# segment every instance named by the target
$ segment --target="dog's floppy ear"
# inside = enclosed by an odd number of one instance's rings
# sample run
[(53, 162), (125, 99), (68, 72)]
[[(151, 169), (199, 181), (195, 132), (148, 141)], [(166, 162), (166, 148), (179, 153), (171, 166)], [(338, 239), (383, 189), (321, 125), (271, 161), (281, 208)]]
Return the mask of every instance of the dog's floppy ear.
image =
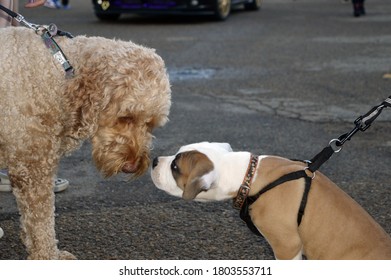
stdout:
[(83, 139), (95, 133), (98, 126), (99, 112), (102, 110), (105, 99), (102, 92), (103, 85), (101, 84), (103, 79), (100, 72), (96, 70), (93, 72), (89, 70), (87, 66), (79, 68), (76, 76), (67, 83), (65, 91), (66, 104), (68, 107), (68, 111), (72, 113), (67, 121), (69, 125), (67, 135), (75, 139)]
[(211, 160), (207, 156), (202, 153), (198, 152), (193, 152), (195, 153), (190, 153), (192, 158), (191, 171), (188, 177), (183, 193), (182, 198), (185, 200), (191, 200), (195, 198), (200, 192), (208, 190), (211, 186), (215, 179), (215, 175), (214, 166)]

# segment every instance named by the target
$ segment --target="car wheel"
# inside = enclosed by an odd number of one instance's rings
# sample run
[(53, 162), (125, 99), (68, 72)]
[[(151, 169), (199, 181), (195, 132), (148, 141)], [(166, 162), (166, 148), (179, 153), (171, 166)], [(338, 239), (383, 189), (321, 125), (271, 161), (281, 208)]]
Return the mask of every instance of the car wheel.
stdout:
[(245, 9), (248, 10), (254, 10), (252, 11), (258, 10), (260, 9), (262, 4), (263, 0), (252, 0), (249, 2), (244, 4)]
[(216, 0), (215, 17), (218, 20), (224, 20), (229, 16), (231, 9), (231, 0)]
[(118, 13), (104, 13), (96, 12), (95, 14), (100, 20), (105, 21), (113, 21), (117, 20), (120, 16), (120, 14)]

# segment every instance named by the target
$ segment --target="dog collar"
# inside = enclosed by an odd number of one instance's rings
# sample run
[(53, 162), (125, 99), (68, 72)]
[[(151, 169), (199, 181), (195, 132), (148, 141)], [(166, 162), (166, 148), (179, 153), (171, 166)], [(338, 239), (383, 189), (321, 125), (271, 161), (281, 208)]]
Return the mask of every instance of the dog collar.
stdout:
[[(61, 34), (61, 30), (60, 33), (59, 33), (57, 28), (54, 24), (50, 24), (47, 28), (43, 28), (41, 31), (41, 37), (45, 44), (45, 45), (50, 51), (54, 59), (60, 63), (64, 70), (66, 74), (66, 78), (70, 78), (74, 76), (74, 70), (72, 66), (69, 62), (67, 58), (62, 50), (54, 39), (53, 37), (58, 35), (59, 34)], [(37, 30), (36, 33), (38, 33)]]
[(258, 158), (260, 158), (256, 155), (250, 154), (250, 159), (246, 173), (242, 183), (238, 191), (236, 198), (234, 198), (233, 207), (238, 210), (242, 208), (243, 204), (246, 199), (248, 195), (250, 190), (253, 177), (258, 163)]

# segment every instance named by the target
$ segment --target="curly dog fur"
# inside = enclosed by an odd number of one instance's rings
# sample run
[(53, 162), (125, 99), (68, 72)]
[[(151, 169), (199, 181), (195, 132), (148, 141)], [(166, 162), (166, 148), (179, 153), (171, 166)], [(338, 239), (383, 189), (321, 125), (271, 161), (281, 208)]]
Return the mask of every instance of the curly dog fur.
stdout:
[(73, 258), (73, 254), (58, 250), (55, 232), (53, 180), (61, 157), (77, 149), (85, 139), (92, 139), (92, 155), (98, 169), (107, 177), (122, 172), (140, 175), (146, 171), (150, 163), (149, 154), (153, 129), (167, 123), (171, 100), (171, 94), (169, 82), (163, 60), (153, 50), (128, 42), (95, 37), (78, 36), (72, 39), (60, 37), (56, 39), (75, 70), (75, 76), (67, 80), (62, 66), (54, 59), (40, 37), (32, 30), (20, 27), (11, 27), (0, 29), (0, 168), (8, 167), (10, 179), (21, 216), (22, 239), (31, 259), (62, 259)]

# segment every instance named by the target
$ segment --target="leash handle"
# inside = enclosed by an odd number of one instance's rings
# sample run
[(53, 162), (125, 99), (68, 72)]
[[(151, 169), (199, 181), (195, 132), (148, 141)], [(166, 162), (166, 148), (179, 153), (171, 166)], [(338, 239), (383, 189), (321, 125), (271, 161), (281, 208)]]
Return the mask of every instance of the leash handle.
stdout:
[(365, 131), (380, 114), (385, 107), (391, 107), (391, 96), (388, 97), (388, 98), (383, 101), (380, 105), (374, 107), (367, 113), (363, 116), (359, 117), (355, 122), (355, 124), (360, 126), (360, 131)]
[(376, 119), (381, 113), (383, 109), (387, 107), (391, 107), (391, 96), (386, 99), (379, 105), (374, 107), (369, 111), (365, 114), (359, 117), (354, 121), (355, 127), (353, 130), (340, 136), (335, 144), (340, 147), (347, 141), (349, 141), (354, 134), (359, 131), (363, 131), (367, 130)]
[(386, 99), (384, 100), (382, 104), (387, 107), (391, 107), (391, 95)]
[(371, 126), (372, 122), (379, 116), (385, 106), (382, 104), (380, 105), (375, 107), (371, 109), (368, 113), (363, 116), (361, 116), (357, 119), (356, 119), (354, 123), (358, 126), (361, 131), (364, 131)]

